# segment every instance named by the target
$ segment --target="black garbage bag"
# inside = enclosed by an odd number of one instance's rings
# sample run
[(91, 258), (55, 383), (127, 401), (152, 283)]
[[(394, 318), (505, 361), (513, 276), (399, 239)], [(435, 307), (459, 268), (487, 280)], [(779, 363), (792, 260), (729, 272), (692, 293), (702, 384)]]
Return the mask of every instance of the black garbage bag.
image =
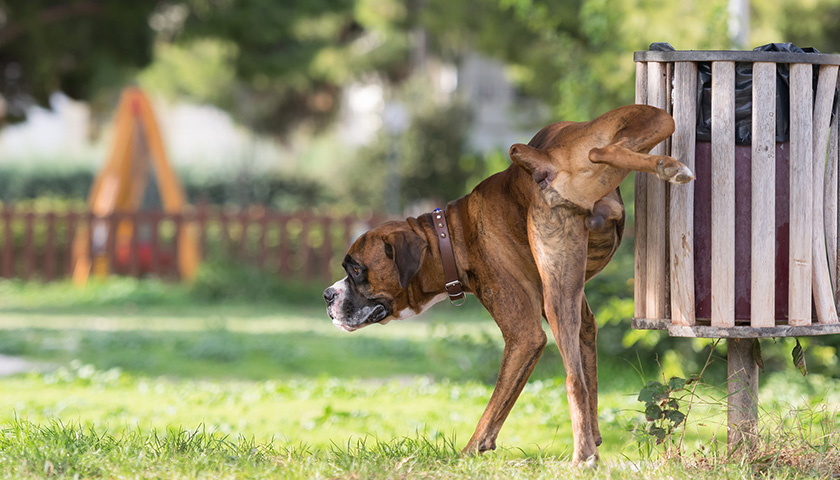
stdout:
[[(749, 145), (751, 141), (752, 77), (752, 63), (737, 62), (735, 68), (735, 142), (739, 145)], [(697, 141), (711, 142), (711, 62), (698, 62), (697, 109), (697, 124), (696, 135)], [(789, 64), (777, 64), (776, 73), (776, 142), (788, 142), (790, 126)], [(752, 51), (759, 52), (814, 53), (821, 53), (812, 47), (801, 48), (791, 43), (772, 43), (757, 47)], [(673, 47), (666, 43), (653, 43), (649, 49), (656, 51), (674, 51)], [(814, 69), (814, 91), (818, 81), (819, 69)]]

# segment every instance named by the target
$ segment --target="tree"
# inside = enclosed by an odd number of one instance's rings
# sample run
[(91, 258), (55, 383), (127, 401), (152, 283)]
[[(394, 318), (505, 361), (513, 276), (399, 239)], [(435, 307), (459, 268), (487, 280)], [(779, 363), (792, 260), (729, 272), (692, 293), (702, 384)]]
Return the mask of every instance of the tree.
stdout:
[(394, 79), (402, 77), (407, 61), (405, 36), (400, 31), (403, 16), (397, 2), (386, 0), (288, 0), (281, 2), (270, 0), (221, 1), (188, 0), (189, 14), (186, 18), (181, 32), (173, 40), (183, 48), (192, 48), (208, 39), (226, 46), (232, 53), (227, 61), (236, 80), (227, 98), (214, 99), (251, 128), (279, 136), (304, 122), (319, 126), (326, 125), (338, 108), (342, 86), (356, 79), (372, 74)]
[(74, 98), (89, 100), (102, 89), (124, 84), (139, 68), (151, 61), (153, 31), (148, 27), (148, 18), (156, 7), (155, 2), (126, 2), (119, 0), (82, 0), (70, 1), (48, 0), (6, 1), (0, 0), (0, 91), (6, 103), (6, 115), (11, 120), (21, 120), (25, 115), (25, 110), (34, 103), (47, 106), (50, 94), (59, 90)]
[(543, 0), (473, 0), (469, 2), (452, 2), (445, 0), (427, 0), (423, 24), (429, 29), (433, 47), (443, 56), (456, 57), (467, 49), (475, 49), (502, 60), (508, 65), (512, 77), (526, 95), (540, 99), (553, 108), (553, 119), (586, 120), (623, 104), (632, 103), (635, 68), (632, 57), (634, 51), (647, 49), (651, 42), (671, 42), (677, 49), (709, 49), (729, 47), (727, 28), (727, 0), (713, 0), (706, 2), (671, 2), (660, 0), (573, 0), (560, 2)]

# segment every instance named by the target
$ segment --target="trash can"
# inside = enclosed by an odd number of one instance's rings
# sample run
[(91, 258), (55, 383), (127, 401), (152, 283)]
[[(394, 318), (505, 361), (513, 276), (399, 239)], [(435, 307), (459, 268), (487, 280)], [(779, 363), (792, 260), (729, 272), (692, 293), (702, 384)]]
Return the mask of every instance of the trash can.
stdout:
[(840, 55), (827, 55), (786, 44), (773, 44), (751, 51), (676, 51), (657, 43), (648, 51), (636, 52), (637, 72), (636, 101), (669, 110), (678, 127), (671, 139), (651, 153), (669, 154), (689, 165), (697, 180), (686, 186), (667, 186), (651, 175), (636, 176), (636, 287), (634, 325), (638, 328), (669, 328), (696, 337), (698, 327), (733, 328), (737, 325), (761, 328), (837, 324), (837, 159), (838, 149), (836, 88)]

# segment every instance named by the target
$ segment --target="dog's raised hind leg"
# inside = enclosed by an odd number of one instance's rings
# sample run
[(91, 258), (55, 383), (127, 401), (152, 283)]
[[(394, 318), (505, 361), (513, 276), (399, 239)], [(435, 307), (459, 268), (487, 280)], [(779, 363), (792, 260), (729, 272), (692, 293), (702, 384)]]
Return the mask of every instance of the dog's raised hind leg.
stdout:
[(677, 184), (684, 184), (694, 179), (694, 175), (688, 167), (668, 155), (652, 155), (631, 150), (618, 143), (592, 149), (589, 153), (589, 160), (594, 163), (601, 163), (625, 170), (631, 170), (655, 174), (662, 180)]

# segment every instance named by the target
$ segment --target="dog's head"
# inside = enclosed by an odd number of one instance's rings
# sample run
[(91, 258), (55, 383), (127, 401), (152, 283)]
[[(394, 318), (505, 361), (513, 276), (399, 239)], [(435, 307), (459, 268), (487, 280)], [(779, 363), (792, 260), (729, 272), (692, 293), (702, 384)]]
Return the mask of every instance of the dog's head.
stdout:
[(324, 297), (327, 304), (327, 312), (335, 326), (349, 332), (376, 323), (384, 324), (395, 318), (402, 319), (417, 313), (410, 308), (407, 290), (420, 269), (428, 249), (426, 240), (413, 231), (405, 221), (386, 223), (362, 235), (352, 244), (342, 263), (346, 276), (325, 290)]

